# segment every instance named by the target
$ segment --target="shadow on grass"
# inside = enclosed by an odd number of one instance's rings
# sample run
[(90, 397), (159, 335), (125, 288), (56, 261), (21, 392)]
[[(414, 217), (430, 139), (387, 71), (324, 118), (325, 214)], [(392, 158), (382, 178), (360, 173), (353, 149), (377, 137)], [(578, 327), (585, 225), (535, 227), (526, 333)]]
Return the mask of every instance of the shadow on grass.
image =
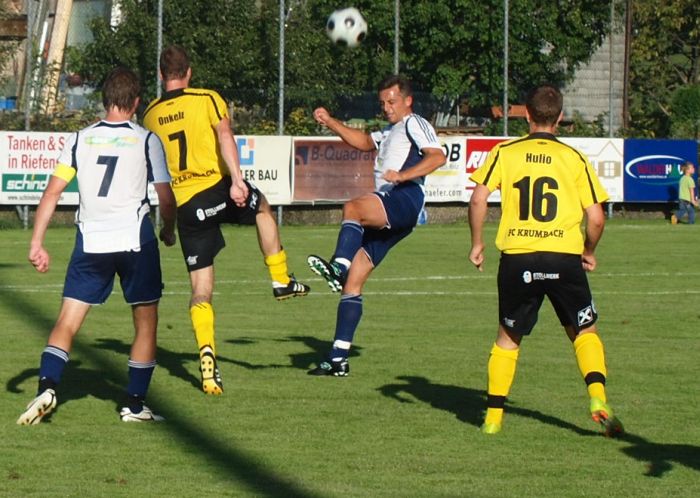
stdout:
[[(326, 359), (328, 354), (332, 347), (333, 341), (321, 340), (312, 336), (290, 336), (280, 341), (287, 342), (296, 342), (302, 344), (306, 349), (311, 350), (299, 353), (294, 353), (289, 355), (292, 368), (306, 370), (317, 363)], [(361, 356), (362, 347), (354, 344), (349, 353), (350, 358)]]
[[(163, 368), (168, 371), (169, 375), (180, 379), (191, 385), (199, 391), (201, 388), (201, 382), (199, 377), (191, 373), (191, 371), (197, 371), (199, 357), (198, 353), (184, 353), (171, 351), (158, 345), (156, 356), (158, 368)], [(99, 338), (96, 343), (97, 348), (103, 349), (126, 355), (130, 352), (131, 344), (115, 339), (111, 339)], [(230, 363), (251, 370), (257, 370), (267, 368), (277, 368), (286, 366), (284, 365), (258, 365), (217, 354), (216, 359), (220, 366), (223, 363)], [(255, 341), (244, 339), (224, 341), (240, 345), (245, 345), (254, 343)], [(194, 365), (188, 369), (187, 364)]]
[[(289, 354), (290, 363), (286, 364), (281, 363), (255, 364), (242, 360), (226, 357), (217, 353), (217, 360), (220, 364), (224, 362), (236, 365), (245, 369), (254, 370), (273, 368), (289, 368), (306, 370), (325, 357), (332, 346), (332, 342), (318, 339), (310, 336), (290, 336), (283, 339), (274, 339), (275, 342), (295, 342), (303, 344), (309, 351)], [(197, 353), (191, 353), (173, 352), (158, 345), (156, 356), (158, 367), (167, 370), (170, 375), (181, 379), (195, 388), (199, 391), (201, 387), (199, 377), (193, 375), (187, 367), (187, 364), (197, 364), (199, 357)], [(100, 338), (96, 342), (96, 347), (102, 349), (129, 356), (131, 345), (120, 340)], [(239, 346), (243, 346), (255, 344), (260, 341), (253, 339), (245, 338), (230, 339), (222, 342)], [(353, 346), (349, 357), (358, 357), (363, 347), (359, 346)]]
[[(426, 377), (410, 376), (400, 376), (396, 378), (403, 383), (390, 384), (377, 388), (383, 395), (403, 403), (412, 403), (416, 400), (429, 404), (433, 408), (453, 413), (457, 419), (479, 428), (483, 421), (486, 392), (458, 386), (431, 383)], [(624, 454), (646, 463), (646, 477), (661, 477), (673, 468), (673, 462), (700, 472), (700, 447), (686, 444), (665, 444), (655, 443), (637, 435), (628, 433), (615, 438), (631, 445), (621, 449)], [(601, 433), (582, 428), (553, 416), (538, 411), (520, 407), (507, 402), (506, 413), (530, 418), (560, 428), (569, 430), (582, 436), (601, 436)]]
[[(291, 368), (303, 370), (307, 370), (314, 365), (327, 358), (328, 353), (332, 347), (332, 341), (322, 340), (312, 336), (290, 336), (280, 339), (273, 339), (274, 342), (299, 343), (303, 345), (306, 350), (303, 352), (289, 354), (290, 364), (275, 363), (260, 365), (255, 365), (238, 360), (228, 360), (232, 362), (249, 369), (277, 368)], [(236, 345), (246, 345), (253, 344), (260, 341), (247, 338), (241, 338), (237, 339), (229, 339), (224, 342)], [(362, 347), (354, 344), (348, 356), (351, 358), (360, 356)]]
[[(390, 384), (377, 388), (381, 393), (400, 402), (411, 403), (415, 399), (426, 403), (435, 408), (453, 413), (458, 420), (479, 427), (483, 421), (486, 396), (486, 392), (465, 387), (433, 383), (424, 377), (412, 376), (400, 376), (396, 379), (404, 382), (399, 384)], [(598, 436), (598, 432), (582, 428), (553, 416), (545, 414), (539, 411), (520, 407), (508, 402), (505, 409), (506, 413), (531, 418), (553, 426), (569, 430), (584, 436)]]
[[(208, 431), (206, 422), (203, 428), (179, 414), (178, 407), (168, 395), (152, 390), (149, 396), (152, 405), (167, 418), (163, 425), (189, 454), (196, 455), (217, 470), (216, 480), (225, 477), (232, 483), (244, 486), (257, 496), (313, 498), (318, 495), (294, 482), (293, 478), (280, 475), (258, 461), (256, 457), (222, 442)], [(114, 386), (126, 386), (126, 366), (120, 368), (111, 356), (96, 348), (83, 343), (79, 334), (73, 342), (73, 353), (81, 355), (95, 365), (100, 365), (99, 371), (80, 367), (77, 361), (72, 361), (66, 369), (63, 380), (58, 389), (57, 396), (61, 402), (90, 395), (111, 399), (118, 403), (124, 398), (123, 389)], [(44, 333), (53, 326), (53, 317), (45, 316), (45, 310), (23, 299), (17, 295), (0, 289), (0, 302), (12, 304), (12, 313), (24, 316), (26, 321), (31, 321), (36, 330)], [(38, 375), (38, 369), (26, 369), (15, 376), (6, 384), (9, 392), (21, 392), (19, 385)], [(171, 366), (182, 369), (181, 374), (191, 380), (192, 375), (186, 374), (178, 355), (172, 354)], [(128, 347), (117, 342), (108, 343), (106, 348), (115, 347), (128, 354)], [(131, 317), (126, 306), (124, 314), (125, 327), (131, 327)], [(18, 404), (18, 414), (24, 405)], [(41, 352), (37, 350), (37, 361)]]
[[(70, 401), (81, 399), (90, 395), (96, 398), (107, 401), (116, 401), (115, 411), (118, 412), (126, 399), (124, 388), (104, 378), (104, 371), (81, 367), (82, 361), (76, 360), (70, 362), (70, 368), (66, 369), (57, 398), (58, 404), (56, 410), (43, 419), (42, 423), (49, 422), (52, 416), (59, 410), (61, 405)], [(23, 393), (26, 391), (19, 386), (29, 379), (37, 379), (39, 372), (38, 368), (25, 370), (8, 380), (6, 386), (7, 391), (13, 393)], [(35, 395), (35, 390), (30, 390), (26, 399), (28, 403)], [(21, 407), (18, 407), (18, 415)]]
[(0, 263), (0, 268), (14, 268), (25, 267), (26, 265), (26, 263), (6, 263), (2, 262), (4, 263)]
[(642, 462), (646, 462), (646, 471), (643, 475), (659, 478), (672, 469), (674, 463), (680, 464), (693, 470), (700, 471), (700, 447), (686, 444), (661, 444), (652, 442), (640, 436), (629, 433), (622, 435), (619, 439), (631, 444), (631, 446), (621, 449), (622, 452)]

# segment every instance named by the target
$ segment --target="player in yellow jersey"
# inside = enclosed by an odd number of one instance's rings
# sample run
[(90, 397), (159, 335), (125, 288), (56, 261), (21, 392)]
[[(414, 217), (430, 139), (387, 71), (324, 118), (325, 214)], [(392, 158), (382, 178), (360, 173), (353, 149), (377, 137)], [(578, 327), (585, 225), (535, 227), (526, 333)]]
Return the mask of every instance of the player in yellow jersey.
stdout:
[[(595, 248), (603, 233), (605, 218), (601, 203), (609, 199), (587, 158), (577, 150), (558, 141), (554, 136), (562, 114), (563, 99), (559, 89), (543, 84), (530, 92), (525, 106), (530, 135), (496, 145), (483, 165), (470, 177), (476, 184), (469, 206), (471, 241), (470, 261), (481, 271), (484, 261), (483, 225), (487, 211), (487, 198), (493, 190), (500, 189), (502, 213), (495, 244), (502, 253), (498, 270), (499, 328), (488, 362), (488, 388), (487, 411), (482, 433), (493, 434), (501, 430), (504, 405), (514, 378), (521, 340), (533, 330), (544, 296), (548, 297), (574, 347), (576, 359), (590, 396), (590, 409), (593, 420), (602, 425), (606, 435), (614, 436), (624, 431), (607, 402), (605, 389), (606, 373), (604, 350), (595, 325), (598, 317), (585, 272), (596, 269)], [(580, 229), (585, 214), (585, 239)]]
[(221, 378), (216, 362), (212, 297), (214, 285), (214, 257), (226, 245), (219, 225), (225, 223), (256, 224), (260, 248), (271, 276), (274, 297), (279, 300), (308, 294), (310, 288), (289, 276), (286, 261), (286, 254), (281, 245), (278, 228), (270, 206), (262, 193), (251, 183), (244, 180), (240, 168), (236, 143), (231, 127), (226, 104), (216, 91), (188, 87), (192, 73), (187, 52), (179, 46), (170, 46), (163, 51), (160, 58), (160, 70), (165, 88), (164, 95), (150, 104), (144, 113), (144, 126), (159, 136), (165, 147), (167, 162), (178, 207), (177, 222), (181, 245), (191, 282), (190, 314), (199, 350), (203, 392), (211, 394), (221, 394), (223, 390)]

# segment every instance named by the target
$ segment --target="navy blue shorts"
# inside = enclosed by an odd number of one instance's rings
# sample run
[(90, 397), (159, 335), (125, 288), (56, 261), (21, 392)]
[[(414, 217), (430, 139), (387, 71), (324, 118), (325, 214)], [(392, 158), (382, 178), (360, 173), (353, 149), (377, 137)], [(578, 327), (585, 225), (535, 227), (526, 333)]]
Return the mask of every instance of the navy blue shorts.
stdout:
[(538, 312), (545, 296), (549, 298), (560, 321), (563, 326), (572, 326), (576, 332), (591, 326), (597, 321), (598, 315), (592, 297), (586, 274), (582, 266), (580, 255), (546, 252), (520, 254), (502, 254), (498, 271), (499, 317), (500, 322), (506, 329), (521, 335), (528, 335), (538, 320)]
[(413, 231), (417, 223), (419, 214), (424, 205), (424, 192), (421, 186), (413, 182), (406, 182), (400, 184), (388, 191), (375, 192), (381, 201), (387, 215), (388, 227), (380, 230), (365, 230), (362, 246), (375, 267), (382, 261), (391, 248)]
[(82, 234), (78, 229), (75, 246), (67, 270), (64, 286), (63, 297), (77, 300), (92, 305), (103, 304), (112, 292), (115, 275), (119, 275), (124, 298), (128, 304), (135, 304), (156, 302), (161, 298), (163, 286), (159, 254), (158, 241), (154, 239), (144, 244), (139, 252), (131, 251), (97, 254), (84, 252)]

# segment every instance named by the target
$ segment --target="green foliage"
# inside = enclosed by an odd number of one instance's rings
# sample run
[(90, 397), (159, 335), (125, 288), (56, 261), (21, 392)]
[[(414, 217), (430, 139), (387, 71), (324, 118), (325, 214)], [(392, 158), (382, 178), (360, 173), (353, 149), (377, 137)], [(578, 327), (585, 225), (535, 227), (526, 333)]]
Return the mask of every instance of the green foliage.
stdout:
[(574, 111), (573, 115), (570, 121), (564, 124), (559, 126), (559, 132), (562, 136), (579, 137), (606, 137), (610, 135), (607, 128), (607, 122), (606, 113), (600, 114), (594, 122), (590, 123), (586, 121), (578, 111)]
[(678, 138), (691, 138), (696, 139), (700, 138), (700, 84), (694, 84), (679, 88), (673, 93), (671, 104), (671, 136)]
[[(573, 115), (570, 120), (560, 124), (558, 128), (558, 132), (561, 136), (580, 137), (604, 137), (608, 136), (605, 114), (598, 116), (596, 120), (592, 123), (587, 122), (578, 111), (574, 111)], [(523, 136), (529, 134), (529, 125), (525, 119), (517, 119), (513, 118), (508, 120), (508, 135), (511, 137)], [(485, 128), (484, 133), (491, 136), (504, 136), (502, 119), (493, 121)]]
[[(98, 119), (98, 114), (91, 110), (87, 110), (76, 112), (58, 112), (50, 114), (40, 113), (31, 114), (30, 125), (31, 131), (41, 131), (64, 132), (76, 131), (93, 123)], [(25, 130), (25, 116), (23, 112), (4, 112), (0, 113), (0, 129), (7, 131), (18, 131)]]
[[(275, 0), (213, 0), (206, 2), (171, 0), (164, 3), (164, 44), (179, 43), (189, 50), (193, 65), (193, 86), (214, 88), (239, 108), (247, 109), (249, 114), (269, 123), (277, 121), (277, 89), (279, 78), (279, 2)], [(502, 4), (500, 0), (478, 1), (439, 0), (432, 2), (409, 0), (401, 3), (401, 71), (413, 80), (417, 89), (431, 92), (438, 98), (464, 96), (473, 108), (500, 102), (502, 87)], [(295, 108), (312, 109), (320, 104), (332, 109), (364, 92), (375, 92), (377, 83), (393, 70), (394, 20), (394, 0), (359, 0), (353, 3), (363, 13), (369, 24), (368, 38), (357, 48), (351, 50), (331, 45), (325, 33), (326, 18), (339, 5), (333, 0), (319, 0), (314, 2), (296, 1), (286, 2), (284, 77), (286, 121)], [(587, 60), (604, 36), (607, 24), (606, 1), (568, 0), (565, 8), (555, 8), (543, 0), (511, 2), (510, 69), (510, 95), (515, 101), (534, 84), (544, 81), (563, 83), (569, 79), (577, 65)], [(107, 20), (96, 20), (92, 26), (94, 42), (69, 52), (69, 68), (97, 86), (113, 65), (124, 64), (139, 69), (144, 85), (146, 100), (150, 100), (156, 92), (156, 0), (124, 0), (121, 4), (123, 20), (117, 27), (110, 27)]]
[[(489, 106), (502, 100), (503, 82), (503, 1), (491, 0), (484, 2), (458, 1), (424, 2), (415, 0), (410, 2), (402, 2), (402, 40), (406, 67), (413, 68), (410, 74), (420, 85), (438, 95), (464, 95), (472, 106)], [(579, 64), (588, 60), (605, 35), (608, 22), (605, 6), (609, 4), (607, 0), (584, 1), (580, 0), (567, 1), (565, 8), (554, 7), (551, 2), (531, 0), (510, 3), (509, 24), (509, 97), (516, 101), (533, 86), (544, 81), (560, 84), (567, 82)]]
[[(512, 137), (523, 136), (529, 134), (529, 127), (527, 121), (524, 119), (513, 118), (508, 120), (508, 136)], [(484, 134), (488, 136), (505, 136), (503, 119), (499, 119), (497, 120), (493, 120), (485, 127)]]
[[(0, 40), (0, 75), (6, 69), (11, 60), (13, 55), (17, 53), (20, 42), (12, 40)], [(7, 96), (13, 96), (18, 94), (17, 87), (18, 82), (7, 76), (3, 76), (0, 80), (0, 95)], [(0, 21), (8, 19), (9, 15), (6, 2), (0, 2)]]
[(285, 133), (290, 135), (299, 136), (309, 136), (318, 135), (320, 132), (320, 127), (311, 114), (311, 112), (303, 108), (296, 108), (288, 116), (285, 126)]
[(633, 3), (633, 11), (630, 65), (630, 95), (629, 106), (630, 122), (628, 134), (638, 136), (663, 137), (678, 133), (684, 119), (672, 116), (677, 111), (683, 111), (672, 104), (674, 94), (679, 88), (700, 83), (700, 29), (697, 21), (700, 16), (700, 3), (693, 0), (676, 0), (672, 2), (659, 2), (655, 0), (638, 0)]

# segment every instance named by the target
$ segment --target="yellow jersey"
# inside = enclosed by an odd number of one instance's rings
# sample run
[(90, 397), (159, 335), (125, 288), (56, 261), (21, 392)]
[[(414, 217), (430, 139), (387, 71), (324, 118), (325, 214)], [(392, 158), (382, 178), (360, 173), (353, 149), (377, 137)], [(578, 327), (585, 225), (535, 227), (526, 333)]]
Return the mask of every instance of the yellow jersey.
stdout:
[(534, 133), (525, 137), (499, 143), (492, 149), (483, 165), (471, 175), (471, 180), (487, 187), (491, 192), (500, 187), (502, 212), (496, 240), (498, 249), (506, 253), (552, 252), (576, 254), (582, 254), (584, 242), (581, 226), (584, 210), (594, 204), (606, 201), (608, 197), (589, 161), (581, 152), (559, 141), (550, 133)]
[(165, 149), (168, 167), (172, 180), (172, 186), (178, 206), (184, 204), (196, 194), (216, 184), (225, 175), (229, 174), (225, 163), (221, 155), (215, 126), (228, 116), (226, 103), (218, 93), (212, 90), (192, 88), (184, 88), (166, 92), (162, 97), (151, 102), (144, 114), (144, 126), (156, 134), (161, 140)]

